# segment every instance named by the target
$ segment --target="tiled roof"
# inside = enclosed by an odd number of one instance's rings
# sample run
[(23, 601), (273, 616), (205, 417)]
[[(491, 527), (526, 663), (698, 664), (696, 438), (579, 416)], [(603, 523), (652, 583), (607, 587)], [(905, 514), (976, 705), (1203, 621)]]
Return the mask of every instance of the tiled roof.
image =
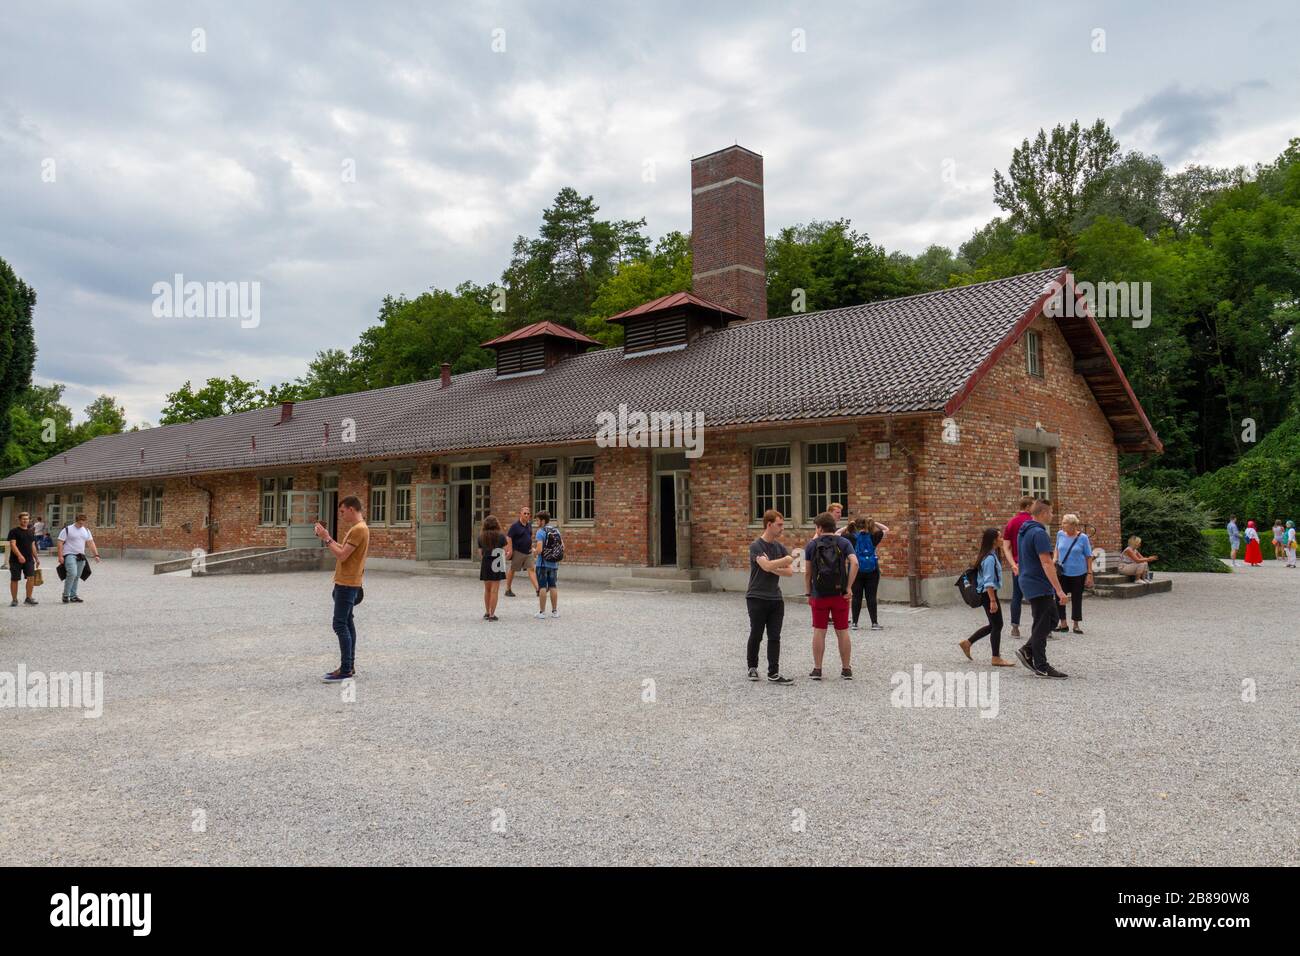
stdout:
[[(567, 358), (538, 375), (498, 380), (492, 368), (456, 375), (445, 390), (437, 380), (296, 403), (291, 420), (279, 425), (280, 407), (95, 439), (1, 481), (0, 490), (354, 459), (407, 456), (435, 452), (594, 439), (597, 414), (626, 403), (630, 410), (704, 412), (706, 426), (940, 411), (1042, 299), (1048, 282), (1064, 274), (1060, 268), (1000, 280), (846, 308), (738, 324), (703, 335), (681, 350), (624, 358), (621, 349), (605, 349)], [(343, 442), (347, 418), (355, 422), (355, 442)]]
[(532, 338), (548, 336), (565, 339), (592, 346), (600, 345), (600, 342), (581, 333), (549, 321), (543, 321), (532, 324), (502, 335), (481, 344), (485, 348)]
[(745, 318), (741, 314), (690, 292), (677, 292), (660, 297), (606, 318), (606, 322), (621, 322), (631, 317), (687, 306), (693, 306), (738, 319)]

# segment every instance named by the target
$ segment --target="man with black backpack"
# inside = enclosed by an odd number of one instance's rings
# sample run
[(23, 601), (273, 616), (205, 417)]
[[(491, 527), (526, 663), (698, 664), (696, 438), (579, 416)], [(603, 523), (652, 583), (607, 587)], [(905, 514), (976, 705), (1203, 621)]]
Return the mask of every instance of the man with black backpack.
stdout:
[(849, 631), (849, 593), (858, 572), (858, 562), (853, 548), (847, 540), (836, 533), (836, 520), (830, 512), (823, 512), (814, 520), (819, 533), (805, 548), (805, 579), (813, 621), (813, 651), (814, 667), (809, 676), (814, 680), (821, 680), (826, 631), (829, 623), (834, 625), (841, 662), (841, 677), (850, 681), (853, 677), (851, 666), (851, 641)]
[(545, 610), (548, 590), (550, 597), (552, 618), (559, 618), (558, 607), (557, 569), (564, 556), (564, 546), (562, 536), (558, 528), (548, 526), (550, 514), (544, 510), (537, 513), (536, 517), (539, 524), (534, 543), (534, 553), (536, 557), (536, 574), (538, 585), (539, 610), (536, 616), (539, 620), (546, 618)]

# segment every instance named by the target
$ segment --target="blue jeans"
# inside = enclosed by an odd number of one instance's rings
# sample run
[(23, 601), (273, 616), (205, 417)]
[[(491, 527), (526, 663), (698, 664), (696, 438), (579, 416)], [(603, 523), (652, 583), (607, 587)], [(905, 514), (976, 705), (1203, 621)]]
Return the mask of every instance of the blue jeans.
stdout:
[(71, 599), (77, 597), (77, 588), (79, 583), (81, 567), (80, 561), (85, 560), (84, 555), (70, 554), (64, 554), (64, 564), (66, 575), (64, 583), (63, 594), (65, 598)]
[(1025, 599), (1021, 591), (1019, 583), (1018, 575), (1013, 575), (1013, 590), (1010, 615), (1011, 625), (1018, 628), (1020, 624), (1021, 616), (1022, 604)]
[(340, 669), (346, 673), (354, 671), (354, 658), (357, 634), (354, 621), (353, 610), (360, 588), (335, 584), (333, 590), (334, 611), (333, 616), (333, 629), (338, 637), (341, 655)]
[(549, 568), (543, 567), (539, 565), (536, 569), (539, 590), (555, 589), (557, 586), (557, 568), (553, 567)]

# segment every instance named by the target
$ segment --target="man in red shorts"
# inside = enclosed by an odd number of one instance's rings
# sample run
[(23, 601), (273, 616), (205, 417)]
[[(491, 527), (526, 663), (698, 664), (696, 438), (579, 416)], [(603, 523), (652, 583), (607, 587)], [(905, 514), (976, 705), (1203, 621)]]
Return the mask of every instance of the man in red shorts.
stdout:
[(821, 680), (826, 631), (829, 623), (834, 625), (842, 667), (841, 678), (852, 680), (851, 660), (851, 641), (849, 631), (849, 594), (858, 571), (858, 562), (853, 548), (845, 537), (837, 534), (835, 517), (830, 512), (823, 512), (814, 520), (819, 534), (805, 547), (805, 579), (813, 621), (813, 649), (814, 667), (809, 676), (814, 680)]

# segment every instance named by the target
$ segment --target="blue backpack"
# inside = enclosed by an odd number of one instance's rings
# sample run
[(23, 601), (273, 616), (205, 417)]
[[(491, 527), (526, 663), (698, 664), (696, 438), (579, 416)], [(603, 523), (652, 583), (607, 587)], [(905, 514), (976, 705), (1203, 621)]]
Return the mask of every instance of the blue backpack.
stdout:
[(856, 533), (855, 540), (855, 552), (858, 559), (860, 572), (874, 571), (878, 569), (878, 561), (874, 543), (871, 533), (865, 531)]

